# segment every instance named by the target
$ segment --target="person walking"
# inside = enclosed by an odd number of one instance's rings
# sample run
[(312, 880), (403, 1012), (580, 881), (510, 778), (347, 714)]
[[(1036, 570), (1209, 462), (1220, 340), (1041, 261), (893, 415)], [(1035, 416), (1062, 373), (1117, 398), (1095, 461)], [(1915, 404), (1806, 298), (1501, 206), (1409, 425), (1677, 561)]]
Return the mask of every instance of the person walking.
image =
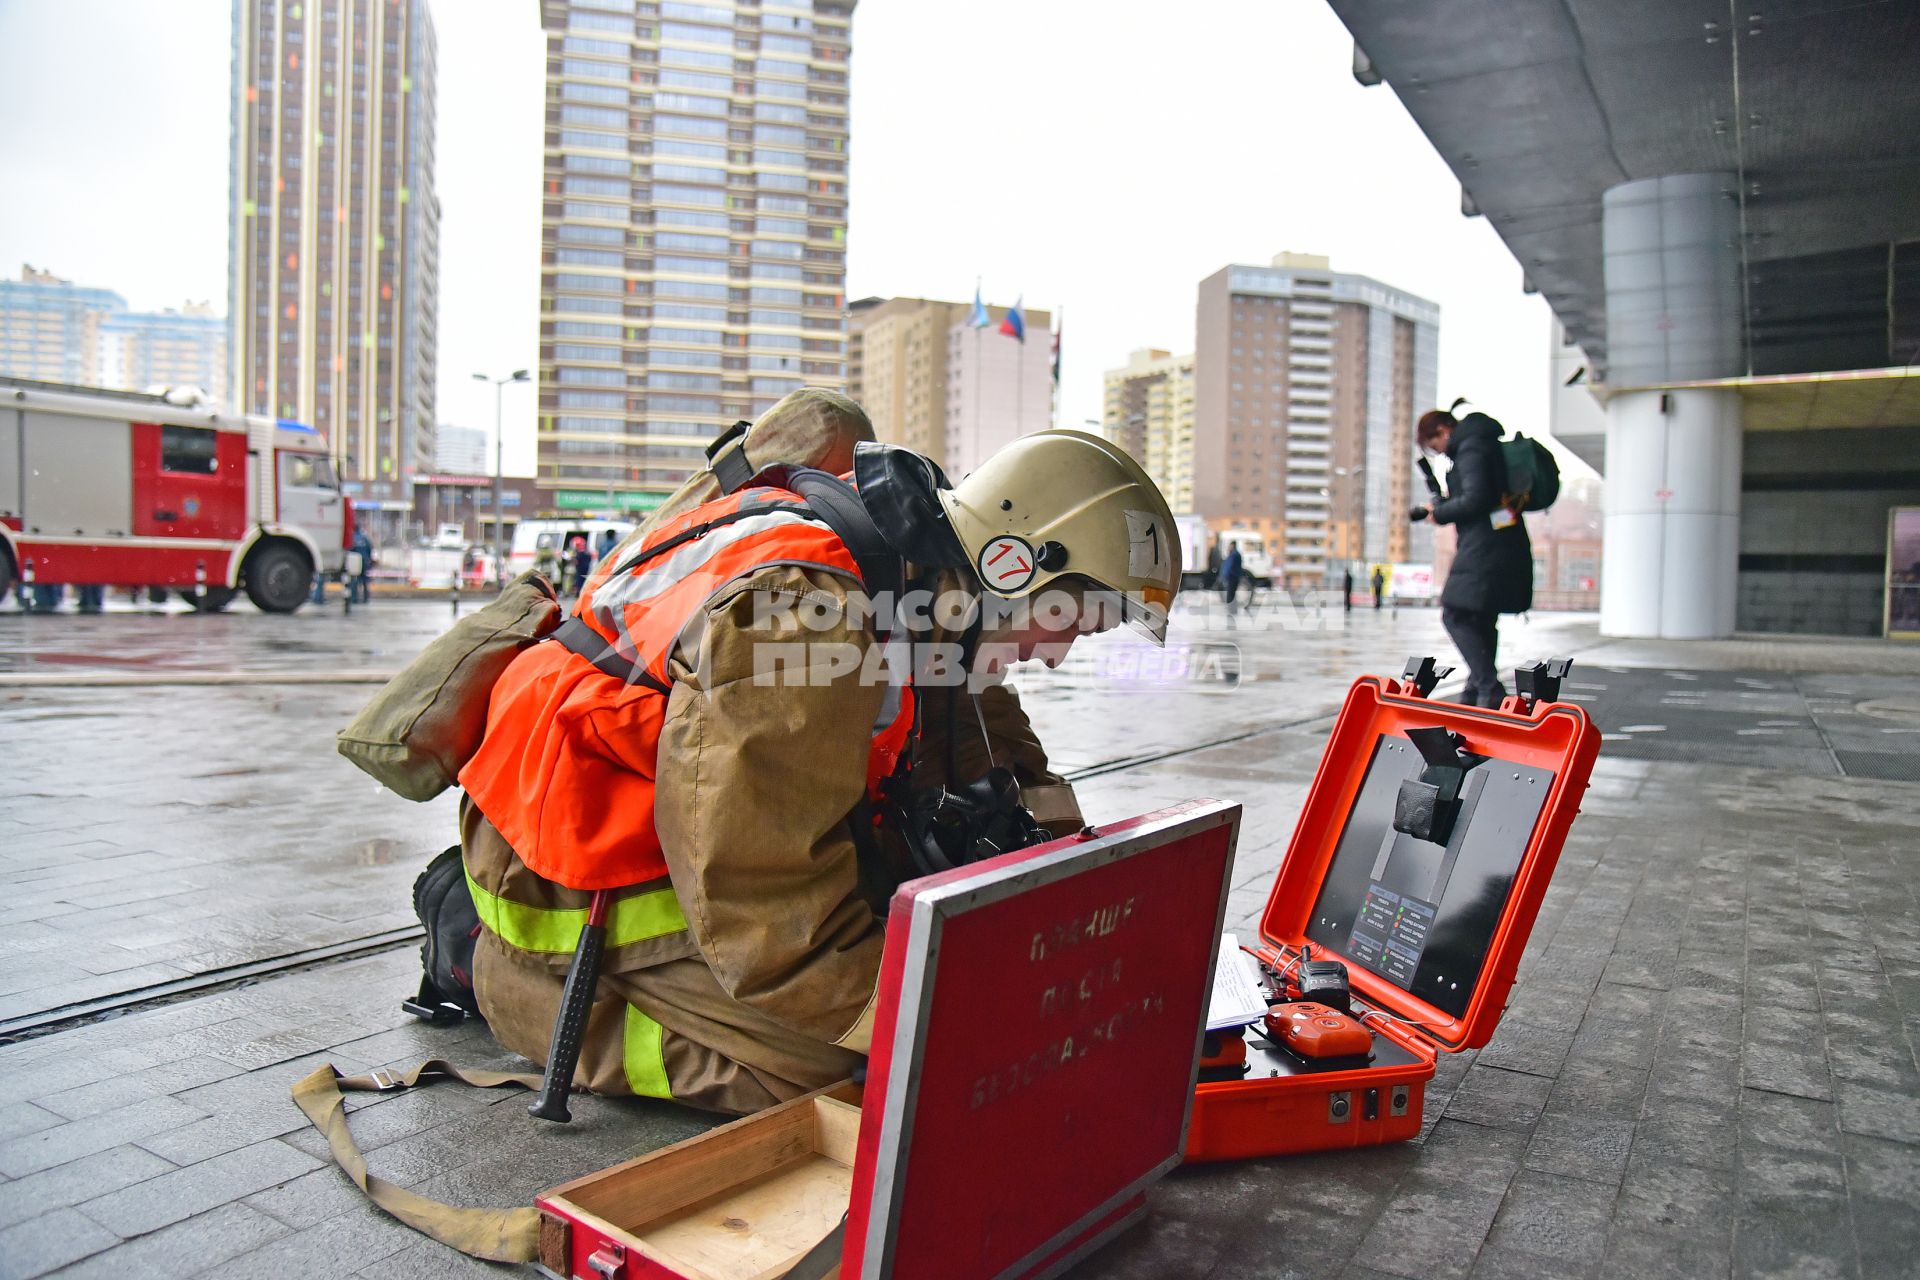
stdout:
[(1415, 439), (1428, 453), (1444, 453), (1451, 462), (1445, 490), (1430, 506), (1413, 506), (1408, 517), (1415, 522), (1431, 517), (1436, 524), (1453, 524), (1456, 529), (1456, 552), (1441, 596), (1442, 622), (1468, 666), (1469, 676), (1463, 699), (1470, 706), (1497, 707), (1506, 695), (1497, 669), (1497, 623), (1500, 614), (1525, 612), (1531, 605), (1533, 567), (1530, 542), (1524, 521), (1507, 504), (1508, 474), (1500, 442), (1505, 427), (1488, 415), (1476, 412), (1457, 420), (1450, 411), (1435, 409), (1419, 418)]
[(1350, 613), (1352, 610), (1355, 581), (1352, 569), (1350, 565), (1343, 570), (1343, 605), (1344, 611)]
[(596, 562), (605, 559), (614, 549), (618, 545), (619, 537), (615, 530), (611, 528), (605, 528), (602, 533), (595, 548), (595, 556)]
[(1236, 542), (1229, 542), (1220, 567), (1220, 582), (1225, 601), (1230, 610), (1233, 606), (1243, 571), (1243, 558)]
[(1371, 587), (1373, 598), (1373, 606), (1376, 611), (1382, 608), (1387, 578), (1384, 568), (1379, 565), (1374, 565), (1371, 576)]
[(571, 560), (572, 578), (572, 595), (581, 595), (592, 572), (594, 560), (593, 554), (584, 535), (576, 535), (573, 540)]
[(1212, 590), (1218, 587), (1223, 555), (1222, 549), (1223, 539), (1216, 535), (1209, 548), (1203, 584), (1204, 589)]
[(355, 571), (347, 586), (350, 603), (366, 603), (370, 601), (370, 570), (374, 561), (374, 546), (364, 528), (356, 527), (350, 548), (358, 557)]

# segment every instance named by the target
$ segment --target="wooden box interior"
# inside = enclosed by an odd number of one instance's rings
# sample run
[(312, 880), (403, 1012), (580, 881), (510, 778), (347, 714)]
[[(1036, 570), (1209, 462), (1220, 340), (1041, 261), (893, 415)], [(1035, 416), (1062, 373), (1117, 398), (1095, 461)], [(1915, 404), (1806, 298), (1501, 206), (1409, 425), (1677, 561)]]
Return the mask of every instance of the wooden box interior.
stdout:
[(860, 1116), (861, 1087), (846, 1082), (554, 1189), (546, 1198), (594, 1220), (629, 1249), (693, 1280), (743, 1280), (780, 1275), (838, 1225), (848, 1209)]

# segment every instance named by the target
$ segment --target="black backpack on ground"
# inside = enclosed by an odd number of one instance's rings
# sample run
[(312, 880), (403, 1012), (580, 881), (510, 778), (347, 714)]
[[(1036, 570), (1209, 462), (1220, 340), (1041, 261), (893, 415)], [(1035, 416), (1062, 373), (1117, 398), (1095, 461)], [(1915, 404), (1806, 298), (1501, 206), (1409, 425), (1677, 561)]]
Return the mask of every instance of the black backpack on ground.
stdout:
[(421, 952), (423, 972), (418, 996), (402, 1004), (407, 1011), (436, 1024), (455, 1023), (467, 1015), (480, 1016), (472, 976), (473, 958), (481, 925), (467, 884), (460, 846), (452, 846), (434, 858), (414, 882), (413, 906), (426, 932)]

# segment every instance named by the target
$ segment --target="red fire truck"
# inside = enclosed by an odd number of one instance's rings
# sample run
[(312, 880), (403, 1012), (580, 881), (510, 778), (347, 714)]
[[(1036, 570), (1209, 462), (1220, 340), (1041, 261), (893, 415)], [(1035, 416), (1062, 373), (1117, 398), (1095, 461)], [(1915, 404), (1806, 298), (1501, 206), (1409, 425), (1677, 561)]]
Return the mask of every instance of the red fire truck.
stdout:
[(213, 412), (200, 403), (178, 403), (168, 397), (0, 377), (0, 597), (19, 583), (174, 588), (197, 610), (221, 610), (242, 590), (262, 611), (291, 612), (308, 598), (314, 573), (338, 573), (353, 535), (351, 504), (342, 493), (322, 436), (310, 426), (267, 418)]

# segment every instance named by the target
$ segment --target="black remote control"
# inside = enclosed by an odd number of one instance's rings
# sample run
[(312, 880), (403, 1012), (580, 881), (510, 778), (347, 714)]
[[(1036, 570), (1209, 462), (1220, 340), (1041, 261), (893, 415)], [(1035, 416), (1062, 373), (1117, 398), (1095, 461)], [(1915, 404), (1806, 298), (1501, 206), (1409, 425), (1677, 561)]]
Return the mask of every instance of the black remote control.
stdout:
[(1317, 1002), (1351, 1015), (1351, 994), (1347, 968), (1342, 962), (1334, 960), (1316, 960), (1311, 958), (1311, 949), (1303, 945), (1299, 962), (1292, 971), (1292, 982), (1299, 1000)]

